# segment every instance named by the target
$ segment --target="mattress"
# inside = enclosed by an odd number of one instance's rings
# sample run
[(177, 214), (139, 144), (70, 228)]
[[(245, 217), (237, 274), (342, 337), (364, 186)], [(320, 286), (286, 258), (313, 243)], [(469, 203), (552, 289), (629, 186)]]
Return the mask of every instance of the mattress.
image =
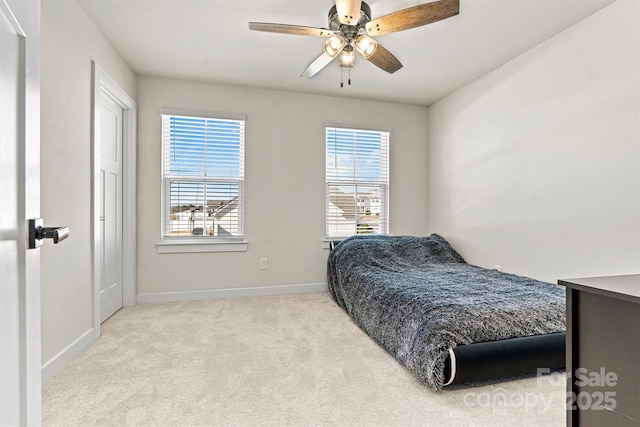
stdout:
[[(436, 390), (455, 383), (483, 380), (463, 372), (477, 371), (470, 361), (493, 360), (494, 370), (480, 364), (487, 377), (521, 375), (524, 367), (534, 373), (539, 369), (555, 369), (559, 359), (564, 360), (564, 348), (557, 339), (564, 339), (565, 325), (565, 292), (561, 286), (524, 277), (468, 265), (445, 239), (436, 234), (426, 237), (365, 235), (350, 237), (337, 244), (328, 257), (328, 291), (337, 304), (345, 310), (356, 324), (412, 373), (418, 381)], [(541, 336), (557, 334), (552, 346), (540, 346), (533, 340), (506, 345), (509, 339)], [(485, 342), (484, 349), (493, 348), (494, 355), (486, 356), (482, 347), (462, 347)]]

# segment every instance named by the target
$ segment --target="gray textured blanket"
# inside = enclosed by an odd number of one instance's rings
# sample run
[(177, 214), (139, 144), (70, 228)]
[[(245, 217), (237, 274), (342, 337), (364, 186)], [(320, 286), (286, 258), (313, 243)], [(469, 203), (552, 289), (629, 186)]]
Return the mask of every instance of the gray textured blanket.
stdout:
[(415, 375), (418, 380), (436, 390), (441, 390), (444, 382), (444, 367), (449, 347), (454, 348), (459, 345), (560, 332), (565, 332), (565, 291), (560, 286), (469, 265), (441, 236), (434, 234), (428, 237), (368, 236), (355, 236), (344, 240), (330, 253), (328, 261), (328, 289), (333, 298), (352, 318), (357, 325)]

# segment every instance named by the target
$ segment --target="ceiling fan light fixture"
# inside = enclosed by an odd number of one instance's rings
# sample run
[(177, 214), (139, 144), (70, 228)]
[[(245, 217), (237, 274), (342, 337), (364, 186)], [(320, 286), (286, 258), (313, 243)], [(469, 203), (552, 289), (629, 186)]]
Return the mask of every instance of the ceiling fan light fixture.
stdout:
[(365, 35), (360, 35), (356, 38), (355, 45), (356, 49), (366, 58), (370, 58), (375, 52), (377, 48), (378, 44), (375, 40)]
[(335, 57), (342, 51), (346, 44), (345, 38), (340, 34), (335, 34), (330, 37), (325, 41), (324, 48), (325, 52), (332, 57)]

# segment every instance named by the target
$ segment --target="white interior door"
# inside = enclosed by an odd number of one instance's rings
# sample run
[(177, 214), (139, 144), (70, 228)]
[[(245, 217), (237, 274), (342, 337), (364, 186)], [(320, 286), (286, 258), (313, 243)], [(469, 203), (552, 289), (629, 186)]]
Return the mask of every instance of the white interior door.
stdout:
[(40, 293), (39, 249), (27, 250), (27, 218), (39, 216), (39, 182), (40, 178), (39, 147), (39, 0), (0, 0), (0, 347), (0, 425), (37, 425), (41, 424)]
[(123, 305), (123, 239), (122, 216), (123, 194), (122, 178), (123, 170), (123, 152), (122, 148), (123, 134), (123, 108), (105, 93), (101, 93), (99, 111), (100, 187), (100, 223), (101, 259), (100, 320), (102, 322), (119, 310)]

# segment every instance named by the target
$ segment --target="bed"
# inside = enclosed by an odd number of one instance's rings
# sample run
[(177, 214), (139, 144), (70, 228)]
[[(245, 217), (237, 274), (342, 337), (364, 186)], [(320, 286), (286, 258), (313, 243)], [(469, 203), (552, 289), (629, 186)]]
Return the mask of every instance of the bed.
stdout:
[(329, 255), (327, 266), (328, 290), (335, 302), (344, 309), (357, 325), (412, 373), (418, 381), (435, 390), (448, 386), (551, 371), (565, 368), (565, 291), (560, 286), (519, 276), (482, 268), (468, 264), (445, 239), (435, 233), (427, 237), (364, 235), (353, 236), (335, 244)]

